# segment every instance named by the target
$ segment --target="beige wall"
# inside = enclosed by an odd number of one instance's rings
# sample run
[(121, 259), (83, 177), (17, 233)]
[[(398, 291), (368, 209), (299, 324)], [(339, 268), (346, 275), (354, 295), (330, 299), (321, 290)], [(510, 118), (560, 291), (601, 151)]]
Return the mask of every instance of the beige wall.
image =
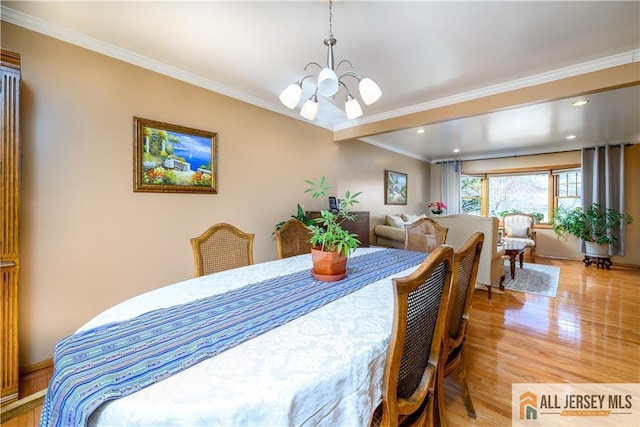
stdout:
[[(345, 141), (339, 143), (338, 174), (340, 184), (338, 188), (341, 195), (347, 190), (353, 192), (362, 191), (363, 195), (359, 198), (360, 202), (354, 209), (370, 211), (370, 243), (375, 244), (375, 236), (372, 232), (374, 226), (385, 222), (385, 215), (407, 213), (411, 214), (425, 213), (429, 198), (429, 188), (430, 164), (425, 162), (387, 151), (369, 144), (358, 141)], [(385, 169), (407, 174), (407, 205), (385, 205), (384, 185)]]
[[(110, 306), (141, 293), (194, 276), (190, 239), (217, 222), (230, 222), (255, 235), (255, 262), (275, 259), (276, 253), (271, 233), (275, 224), (295, 213), (297, 202), (309, 209), (325, 208), (328, 202), (313, 200), (303, 193), (306, 180), (324, 176), (339, 189), (364, 190), (361, 209), (371, 210), (374, 219), (387, 210), (382, 201), (384, 168), (409, 173), (410, 200), (418, 210), (426, 185), (428, 164), (358, 142), (335, 144), (329, 131), (122, 62), (3, 22), (1, 27), (2, 47), (21, 54), (23, 71), (22, 100), (23, 171), (22, 184), (20, 316), (21, 366), (29, 365), (52, 357), (55, 343)], [(218, 167), (219, 191), (218, 195), (187, 194), (133, 193), (133, 120), (136, 116), (218, 133)]]

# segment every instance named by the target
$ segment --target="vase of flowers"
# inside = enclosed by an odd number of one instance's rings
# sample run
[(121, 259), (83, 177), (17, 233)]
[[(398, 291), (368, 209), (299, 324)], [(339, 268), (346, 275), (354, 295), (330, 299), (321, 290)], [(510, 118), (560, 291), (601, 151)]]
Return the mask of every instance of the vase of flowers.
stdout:
[(433, 202), (428, 205), (428, 207), (434, 215), (441, 215), (447, 208), (447, 206), (443, 203), (439, 201), (437, 202)]

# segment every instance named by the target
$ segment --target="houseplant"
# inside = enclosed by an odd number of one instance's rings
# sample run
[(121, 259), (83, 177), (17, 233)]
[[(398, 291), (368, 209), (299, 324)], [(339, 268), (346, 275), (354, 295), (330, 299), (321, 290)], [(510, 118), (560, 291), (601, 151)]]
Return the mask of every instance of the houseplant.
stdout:
[[(312, 251), (313, 268), (312, 272), (317, 279), (329, 281), (339, 280), (345, 276), (347, 259), (360, 243), (356, 234), (350, 233), (340, 225), (345, 221), (352, 221), (356, 218), (349, 210), (355, 204), (360, 202), (356, 199), (362, 192), (353, 193), (346, 191), (343, 198), (339, 199), (338, 209), (334, 211), (326, 210), (321, 210), (321, 217), (315, 219), (313, 224), (307, 225), (310, 232), (310, 242), (313, 246)], [(319, 179), (317, 183), (309, 180), (304, 181), (310, 186), (303, 193), (311, 193), (312, 198), (326, 197), (331, 186), (325, 183), (325, 176)]]
[(598, 203), (594, 203), (585, 210), (581, 207), (577, 207), (570, 210), (559, 208), (554, 212), (553, 227), (554, 232), (558, 235), (566, 233), (573, 235), (579, 239), (584, 240), (587, 246), (586, 251), (587, 255), (599, 256), (607, 256), (607, 245), (612, 243), (618, 238), (611, 232), (618, 229), (622, 223), (631, 224), (633, 219), (630, 215), (618, 212), (607, 208), (602, 208)]
[[(297, 204), (297, 211), (296, 215), (291, 215), (291, 218), (295, 218), (303, 223), (308, 226), (312, 224), (313, 224), (313, 220), (307, 216), (306, 212), (305, 212), (303, 207), (299, 204)], [(282, 221), (275, 226), (275, 230), (272, 234), (272, 235), (284, 225), (286, 221)]]

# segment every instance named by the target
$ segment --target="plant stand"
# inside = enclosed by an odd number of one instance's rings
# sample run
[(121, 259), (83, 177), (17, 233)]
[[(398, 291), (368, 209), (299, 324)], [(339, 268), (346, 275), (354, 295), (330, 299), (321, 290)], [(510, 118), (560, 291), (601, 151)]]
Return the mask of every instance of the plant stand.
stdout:
[(594, 263), (595, 263), (598, 269), (603, 268), (609, 270), (612, 264), (611, 258), (608, 256), (599, 256), (585, 255), (583, 262), (587, 267)]

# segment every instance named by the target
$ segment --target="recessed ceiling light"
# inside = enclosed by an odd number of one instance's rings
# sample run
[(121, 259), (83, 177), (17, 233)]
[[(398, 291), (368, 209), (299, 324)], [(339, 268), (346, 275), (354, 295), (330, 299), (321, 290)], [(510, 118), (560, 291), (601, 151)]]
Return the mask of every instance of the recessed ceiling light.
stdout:
[(418, 134), (423, 134), (425, 132), (424, 129), (419, 129), (415, 132)]
[(461, 152), (460, 151), (460, 149), (458, 148), (456, 148), (452, 151), (455, 153)]
[(566, 135), (566, 139), (571, 140), (576, 138), (576, 135), (571, 134), (567, 136)]
[(576, 101), (575, 101), (571, 104), (574, 106), (582, 106), (588, 103), (590, 101), (585, 99), (581, 99)]

